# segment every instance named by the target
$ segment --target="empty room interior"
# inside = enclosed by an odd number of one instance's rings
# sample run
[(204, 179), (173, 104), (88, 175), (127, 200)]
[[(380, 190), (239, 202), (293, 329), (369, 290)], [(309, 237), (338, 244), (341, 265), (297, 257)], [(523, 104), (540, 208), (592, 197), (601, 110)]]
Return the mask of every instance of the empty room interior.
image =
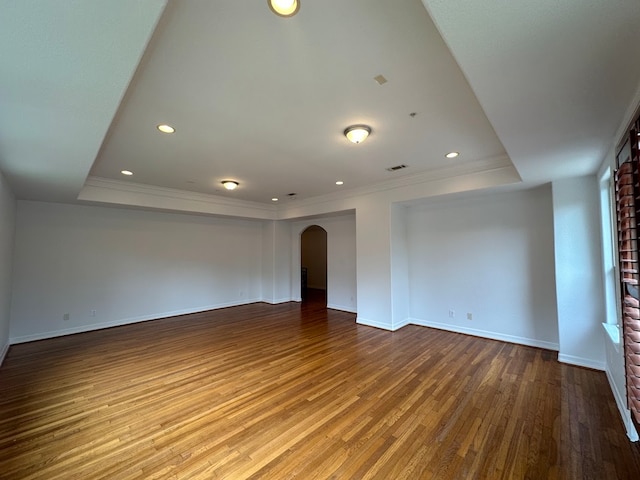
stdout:
[(640, 330), (636, 204), (640, 214), (640, 3), (636, 0), (543, 0), (532, 2), (449, 0), (61, 1), (2, 1), (0, 25), (0, 478), (451, 479), (483, 478), (640, 479)]

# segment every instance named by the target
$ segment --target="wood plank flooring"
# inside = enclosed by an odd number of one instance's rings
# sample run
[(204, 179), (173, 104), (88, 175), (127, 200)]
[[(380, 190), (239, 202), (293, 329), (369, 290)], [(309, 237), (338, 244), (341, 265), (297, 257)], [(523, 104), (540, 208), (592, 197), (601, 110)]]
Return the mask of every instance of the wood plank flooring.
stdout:
[(355, 315), (292, 303), (274, 306), (255, 304), (12, 346), (0, 371), (0, 479), (451, 479), (640, 479), (640, 450), (627, 439), (604, 373), (559, 364), (553, 352), (413, 326), (392, 333), (354, 324)]

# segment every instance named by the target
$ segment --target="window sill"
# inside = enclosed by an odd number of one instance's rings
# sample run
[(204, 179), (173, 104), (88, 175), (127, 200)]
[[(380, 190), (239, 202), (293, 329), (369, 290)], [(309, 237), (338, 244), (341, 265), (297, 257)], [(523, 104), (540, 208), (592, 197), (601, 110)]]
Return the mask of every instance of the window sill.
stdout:
[(620, 341), (620, 331), (618, 325), (614, 324), (602, 323), (604, 329), (612, 343), (616, 349), (616, 351), (619, 351)]

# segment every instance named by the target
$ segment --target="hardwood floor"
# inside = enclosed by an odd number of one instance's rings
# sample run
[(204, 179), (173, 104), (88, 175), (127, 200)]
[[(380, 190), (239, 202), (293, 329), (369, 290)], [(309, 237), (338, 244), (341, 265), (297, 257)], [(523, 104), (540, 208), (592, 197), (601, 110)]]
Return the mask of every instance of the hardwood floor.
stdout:
[(354, 315), (320, 308), (314, 303), (273, 305), (255, 304), (12, 346), (0, 371), (0, 478), (7, 479), (366, 479), (589, 479), (640, 479), (640, 449), (628, 442), (604, 373), (559, 364), (553, 352), (413, 326), (392, 333), (354, 324)]

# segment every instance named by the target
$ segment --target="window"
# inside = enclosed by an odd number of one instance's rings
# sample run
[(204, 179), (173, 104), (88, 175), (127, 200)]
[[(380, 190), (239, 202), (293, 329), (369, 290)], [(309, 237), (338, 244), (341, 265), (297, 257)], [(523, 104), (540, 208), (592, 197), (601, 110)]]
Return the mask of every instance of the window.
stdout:
[(602, 245), (604, 278), (606, 319), (605, 329), (618, 349), (620, 341), (621, 320), (622, 318), (618, 300), (620, 296), (618, 285), (619, 274), (617, 270), (617, 253), (615, 231), (616, 233), (615, 186), (614, 178), (611, 167), (607, 167), (599, 178), (600, 192), (600, 197)]
[(633, 124), (616, 158), (615, 185), (615, 195), (619, 290), (621, 303), (621, 322), (625, 361), (628, 406), (636, 428), (640, 427), (640, 295), (639, 288), (640, 272), (638, 242), (640, 235), (640, 117)]

